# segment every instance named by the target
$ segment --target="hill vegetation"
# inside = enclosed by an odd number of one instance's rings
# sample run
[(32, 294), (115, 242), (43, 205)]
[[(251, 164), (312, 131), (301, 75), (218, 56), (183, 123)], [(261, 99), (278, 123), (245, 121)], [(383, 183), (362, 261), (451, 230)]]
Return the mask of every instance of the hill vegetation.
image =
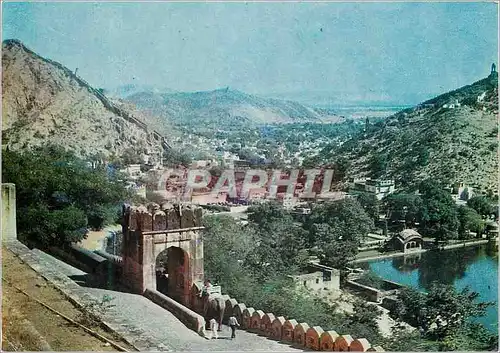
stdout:
[(462, 182), (486, 192), (495, 192), (497, 183), (497, 145), (498, 83), (496, 74), (492, 74), (488, 77), (472, 84), (429, 100), (413, 108), (404, 110), (384, 120), (374, 124), (367, 121), (364, 131), (358, 134), (337, 148), (324, 148), (320, 154), (323, 161), (334, 161), (340, 157), (350, 161), (348, 177), (392, 177), (402, 186), (414, 185), (428, 177), (444, 183), (455, 183)]

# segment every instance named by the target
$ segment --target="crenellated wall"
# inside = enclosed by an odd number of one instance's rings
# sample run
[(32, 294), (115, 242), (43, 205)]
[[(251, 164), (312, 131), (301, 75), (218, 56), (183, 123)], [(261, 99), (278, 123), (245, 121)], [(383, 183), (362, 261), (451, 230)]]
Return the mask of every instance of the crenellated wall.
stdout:
[[(369, 351), (384, 352), (383, 348), (379, 346), (373, 346), (364, 338), (354, 338), (347, 334), (340, 335), (335, 330), (325, 331), (321, 327), (317, 326), (310, 327), (307, 323), (297, 321), (293, 319), (289, 319), (249, 307), (243, 303), (238, 303), (236, 299), (229, 297), (226, 301), (226, 309), (225, 318), (232, 313), (237, 319), (240, 324), (241, 329), (260, 334), (281, 342), (290, 344), (296, 347), (308, 350), (323, 351), (348, 351), (365, 352)], [(193, 289), (194, 294), (197, 289)]]

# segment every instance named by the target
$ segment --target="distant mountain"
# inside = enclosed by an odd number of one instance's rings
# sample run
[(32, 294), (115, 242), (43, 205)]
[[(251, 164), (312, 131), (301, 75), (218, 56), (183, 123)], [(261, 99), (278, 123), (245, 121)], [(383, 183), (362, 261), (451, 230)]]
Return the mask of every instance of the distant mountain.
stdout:
[(375, 124), (368, 124), (365, 132), (342, 145), (339, 149), (332, 149), (334, 154), (327, 158), (343, 158), (350, 161), (349, 176), (393, 177), (401, 184), (411, 184), (427, 178), (453, 183), (463, 182), (481, 189), (496, 192), (498, 181), (498, 161), (497, 157), (498, 139), (498, 76), (496, 72), (488, 77), (472, 84), (430, 99), (415, 107), (403, 110)]
[(330, 109), (335, 108), (379, 108), (379, 109), (391, 107), (404, 106), (413, 106), (418, 103), (436, 95), (425, 92), (391, 92), (391, 93), (372, 91), (363, 93), (352, 91), (339, 90), (337, 91), (301, 91), (282, 93), (276, 93), (265, 95), (273, 98), (291, 100), (310, 106)]
[(176, 93), (176, 91), (168, 88), (160, 88), (152, 85), (132, 84), (123, 85), (110, 89), (105, 89), (104, 91), (105, 95), (112, 98), (116, 98), (123, 99), (135, 94), (143, 92), (151, 92), (156, 94), (169, 93)]
[(126, 150), (131, 150), (144, 155), (161, 151), (166, 147), (161, 136), (150, 129), (142, 120), (138, 112), (131, 113), (124, 107), (120, 107), (104, 96), (101, 91), (94, 88), (61, 64), (42, 57), (27, 48), (18, 40), (7, 40), (2, 43), (3, 97), (2, 145), (11, 149), (23, 149), (51, 143), (66, 147), (81, 156), (101, 154), (105, 156), (115, 155), (119, 156)]
[(206, 91), (188, 93), (182, 93), (160, 94), (149, 92), (138, 93), (127, 97), (128, 101), (133, 103), (140, 107), (177, 124), (185, 125), (201, 125), (214, 128), (233, 127), (248, 124), (279, 123), (319, 121), (333, 117), (325, 115), (318, 110), (308, 107), (296, 102), (258, 97), (228, 88)]

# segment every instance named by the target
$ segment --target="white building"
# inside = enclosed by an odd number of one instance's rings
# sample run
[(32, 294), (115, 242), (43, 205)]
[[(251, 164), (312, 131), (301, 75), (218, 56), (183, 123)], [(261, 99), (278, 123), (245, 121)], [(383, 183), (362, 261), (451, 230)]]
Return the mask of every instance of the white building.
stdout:
[(305, 272), (305, 273), (288, 277), (293, 279), (295, 283), (298, 288), (304, 288), (317, 291), (324, 290), (340, 290), (340, 271), (336, 269), (316, 263), (310, 263)]
[(377, 198), (379, 200), (383, 199), (386, 196), (394, 192), (395, 190), (395, 184), (394, 180), (362, 179), (354, 179), (356, 180), (351, 180), (350, 191), (359, 191), (366, 192), (374, 194)]

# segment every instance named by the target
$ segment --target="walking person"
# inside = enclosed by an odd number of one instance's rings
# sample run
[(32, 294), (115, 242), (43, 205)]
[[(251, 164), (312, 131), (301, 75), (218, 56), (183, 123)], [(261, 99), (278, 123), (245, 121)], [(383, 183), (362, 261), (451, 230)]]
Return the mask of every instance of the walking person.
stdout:
[(209, 321), (210, 325), (210, 338), (208, 339), (216, 338), (214, 339), (218, 339), (218, 331), (217, 333), (218, 324), (215, 318), (213, 318)]
[(237, 320), (235, 316), (231, 316), (228, 321), (228, 323), (231, 329), (231, 339), (235, 338), (235, 333), (237, 325), (239, 327), (240, 325)]

